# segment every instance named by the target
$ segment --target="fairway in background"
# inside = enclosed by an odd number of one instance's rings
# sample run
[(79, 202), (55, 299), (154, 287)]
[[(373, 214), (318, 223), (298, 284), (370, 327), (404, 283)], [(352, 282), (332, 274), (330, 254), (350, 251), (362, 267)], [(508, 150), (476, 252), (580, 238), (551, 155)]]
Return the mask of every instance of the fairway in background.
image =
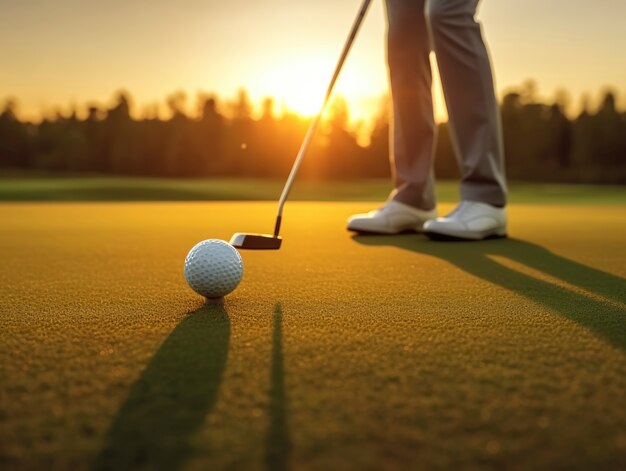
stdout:
[[(28, 177), (0, 173), (0, 201), (256, 201), (277, 200), (284, 184), (282, 180), (254, 179), (176, 179), (105, 177)], [(564, 184), (514, 183), (510, 185), (510, 199), (511, 203), (566, 204), (626, 204), (626, 186)], [(386, 179), (373, 180), (331, 181), (314, 181), (306, 180), (296, 182), (289, 198), (293, 201), (364, 201), (383, 202), (391, 191), (391, 182)], [(459, 199), (458, 181), (443, 181), (437, 183), (437, 199), (441, 202), (455, 202)]]

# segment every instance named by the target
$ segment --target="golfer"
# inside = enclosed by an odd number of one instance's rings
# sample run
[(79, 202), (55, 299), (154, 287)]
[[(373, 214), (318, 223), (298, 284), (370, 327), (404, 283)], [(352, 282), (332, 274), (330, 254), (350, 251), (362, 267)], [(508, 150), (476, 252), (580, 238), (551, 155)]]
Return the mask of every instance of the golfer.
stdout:
[[(409, 230), (424, 231), (430, 238), (473, 240), (506, 236), (506, 208), (507, 198), (501, 125), (490, 60), (481, 32), (481, 28), (475, 17), (479, 0), (386, 0), (388, 24), (388, 63), (393, 106), (392, 138), (390, 158), (395, 188), (383, 207), (366, 214), (357, 214), (348, 219), (348, 230), (386, 234), (395, 234)], [(444, 217), (437, 217), (433, 165), (436, 140), (436, 129), (431, 88), (432, 78), (429, 56), (431, 50), (435, 52), (448, 112), (452, 142), (461, 172), (461, 201), (453, 211)]]

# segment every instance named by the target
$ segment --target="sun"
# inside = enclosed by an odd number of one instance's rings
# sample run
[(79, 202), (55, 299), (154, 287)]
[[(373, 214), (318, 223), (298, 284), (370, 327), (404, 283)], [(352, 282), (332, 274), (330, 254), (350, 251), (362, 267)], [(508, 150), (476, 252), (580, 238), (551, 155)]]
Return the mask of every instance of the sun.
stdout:
[(275, 99), (277, 103), (285, 106), (290, 110), (303, 116), (311, 116), (317, 113), (321, 106), (327, 86), (329, 71), (332, 67), (327, 58), (306, 56), (301, 56), (293, 59), (288, 59), (268, 66), (265, 72), (256, 80), (258, 88)]
[[(322, 104), (329, 82), (335, 68), (337, 59), (334, 55), (310, 52), (295, 54), (279, 58), (274, 63), (269, 63), (256, 79), (254, 88), (274, 98), (279, 105), (283, 105), (288, 109), (300, 115), (308, 117), (318, 113)], [(371, 94), (379, 90), (369, 80), (369, 76), (359, 62), (352, 62), (348, 59), (337, 81), (333, 95), (340, 95), (348, 100), (353, 102), (361, 96)]]

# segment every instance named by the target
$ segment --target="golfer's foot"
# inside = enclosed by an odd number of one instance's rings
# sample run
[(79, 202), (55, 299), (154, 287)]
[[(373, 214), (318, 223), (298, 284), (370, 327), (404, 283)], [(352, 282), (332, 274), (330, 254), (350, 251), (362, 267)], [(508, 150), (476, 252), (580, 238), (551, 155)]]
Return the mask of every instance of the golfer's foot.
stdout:
[(445, 216), (430, 220), (424, 224), (424, 232), (430, 238), (436, 240), (480, 240), (490, 238), (499, 238), (506, 237), (507, 216), (505, 208), (499, 208), (482, 202), (462, 201), (452, 212)]
[(422, 210), (393, 200), (387, 202), (383, 207), (365, 214), (357, 214), (350, 217), (347, 222), (347, 226), (348, 230), (364, 233), (387, 234), (396, 234), (409, 231), (421, 232), (426, 221), (436, 217), (436, 210)]

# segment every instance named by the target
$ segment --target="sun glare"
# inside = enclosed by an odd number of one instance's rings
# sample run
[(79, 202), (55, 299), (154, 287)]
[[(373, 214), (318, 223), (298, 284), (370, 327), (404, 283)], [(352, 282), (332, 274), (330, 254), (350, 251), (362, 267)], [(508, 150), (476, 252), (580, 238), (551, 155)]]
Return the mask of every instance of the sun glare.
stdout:
[(311, 116), (318, 112), (322, 102), (325, 91), (325, 81), (323, 77), (328, 75), (329, 61), (322, 58), (303, 57), (286, 61), (281, 63), (269, 65), (266, 72), (256, 81), (259, 89), (275, 98), (278, 104), (283, 105), (290, 110), (304, 116)]
[[(268, 65), (266, 72), (261, 74), (256, 81), (256, 88), (266, 94), (275, 98), (277, 104), (303, 116), (313, 116), (318, 112), (322, 104), (328, 84), (334, 70), (336, 58), (312, 54), (302, 54), (294, 58), (287, 58), (277, 63)], [(364, 96), (380, 93), (379, 88), (368, 82), (366, 73), (359, 73), (361, 68), (358, 63), (347, 63), (343, 70), (335, 87), (334, 96), (340, 95), (350, 102), (356, 101)]]

